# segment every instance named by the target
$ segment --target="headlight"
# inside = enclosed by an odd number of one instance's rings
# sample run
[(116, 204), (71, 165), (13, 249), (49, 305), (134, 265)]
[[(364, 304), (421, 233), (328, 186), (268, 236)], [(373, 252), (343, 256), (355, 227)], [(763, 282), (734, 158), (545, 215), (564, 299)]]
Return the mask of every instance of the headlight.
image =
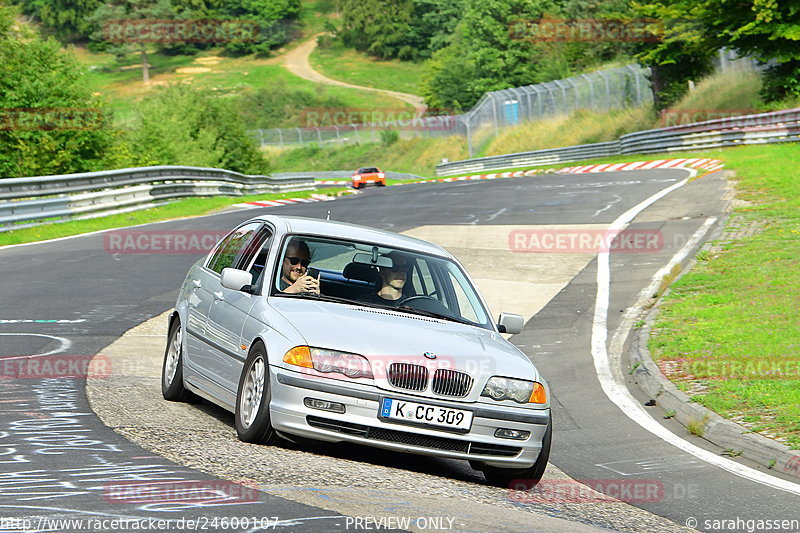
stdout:
[(339, 373), (351, 378), (373, 378), (370, 364), (367, 358), (360, 355), (319, 348), (301, 346), (289, 350), (283, 357), (284, 362), (295, 365), (314, 369), (322, 373)]
[(528, 381), (496, 376), (489, 379), (481, 395), (497, 401), (508, 400), (512, 400), (520, 404), (533, 403), (545, 404), (547, 401), (546, 396), (546, 392), (543, 385), (537, 382)]

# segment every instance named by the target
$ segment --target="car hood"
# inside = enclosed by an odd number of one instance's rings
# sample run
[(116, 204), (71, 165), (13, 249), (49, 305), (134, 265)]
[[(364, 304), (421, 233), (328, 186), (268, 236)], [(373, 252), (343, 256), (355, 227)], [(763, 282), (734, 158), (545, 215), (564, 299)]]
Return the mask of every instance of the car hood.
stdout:
[[(539, 380), (539, 374), (527, 356), (496, 332), (473, 326), (385, 309), (302, 299), (272, 297), (270, 304), (300, 333), (307, 345), (359, 354), (369, 358), (376, 374), (392, 362), (407, 362), (435, 368), (450, 368), (465, 371), (477, 379), (497, 375)], [(425, 357), (424, 353), (435, 354), (435, 361)]]

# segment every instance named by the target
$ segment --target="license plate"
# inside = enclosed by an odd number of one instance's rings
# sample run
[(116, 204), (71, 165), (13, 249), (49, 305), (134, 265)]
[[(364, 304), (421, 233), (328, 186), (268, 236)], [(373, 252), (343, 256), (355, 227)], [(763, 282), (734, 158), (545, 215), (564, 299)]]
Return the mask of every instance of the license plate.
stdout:
[(455, 409), (388, 398), (383, 398), (380, 413), (381, 418), (442, 427), (461, 430), (470, 430), (473, 415), (471, 411)]

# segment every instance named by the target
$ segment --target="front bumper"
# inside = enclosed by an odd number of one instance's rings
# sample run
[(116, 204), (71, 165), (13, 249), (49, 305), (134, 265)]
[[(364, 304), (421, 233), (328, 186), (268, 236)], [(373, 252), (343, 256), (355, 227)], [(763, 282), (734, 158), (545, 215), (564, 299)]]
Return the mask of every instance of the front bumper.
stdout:
[[(450, 402), (378, 389), (374, 387), (355, 383), (349, 384), (333, 379), (313, 378), (281, 368), (271, 366), (271, 397), (270, 410), (272, 426), (280, 433), (333, 442), (352, 442), (401, 452), (477, 461), (493, 467), (519, 469), (532, 467), (539, 455), (543, 436), (550, 418), (549, 408), (539, 410), (490, 406), (483, 404)], [(467, 433), (389, 422), (378, 417), (380, 399), (386, 396), (397, 399), (469, 410), (473, 412), (472, 428)], [(342, 414), (310, 408), (304, 404), (305, 397), (341, 403), (347, 411)], [(497, 428), (525, 430), (531, 432), (528, 440), (513, 440), (494, 437)]]

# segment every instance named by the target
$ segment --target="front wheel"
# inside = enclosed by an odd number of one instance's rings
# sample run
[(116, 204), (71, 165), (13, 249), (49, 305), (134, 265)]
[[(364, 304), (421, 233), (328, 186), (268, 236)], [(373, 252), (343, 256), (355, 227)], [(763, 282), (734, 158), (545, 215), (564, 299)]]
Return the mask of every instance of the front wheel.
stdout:
[(552, 437), (552, 419), (548, 423), (543, 439), (541, 451), (536, 461), (533, 466), (527, 469), (506, 469), (490, 467), (482, 467), (485, 478), (488, 484), (504, 488), (510, 488), (514, 490), (529, 490), (538, 484), (542, 477), (546, 468), (549, 459)]
[(188, 400), (191, 393), (185, 389), (183, 381), (183, 353), (182, 332), (180, 319), (176, 318), (170, 328), (168, 338), (162, 369), (162, 374), (161, 385), (163, 398), (170, 401), (174, 401), (183, 402)]
[(235, 422), (238, 438), (244, 442), (270, 444), (275, 444), (278, 440), (277, 434), (271, 425), (269, 406), (271, 398), (268, 366), (264, 346), (257, 342), (253, 348), (246, 361), (240, 378), (235, 409)]

